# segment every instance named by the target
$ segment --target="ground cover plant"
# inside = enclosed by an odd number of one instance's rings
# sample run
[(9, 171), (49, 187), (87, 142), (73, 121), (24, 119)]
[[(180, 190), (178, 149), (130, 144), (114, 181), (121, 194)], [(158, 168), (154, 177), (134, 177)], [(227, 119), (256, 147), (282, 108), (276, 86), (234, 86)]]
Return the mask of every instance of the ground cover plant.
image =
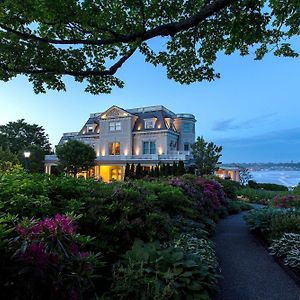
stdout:
[(250, 230), (266, 241), (269, 246), (270, 254), (280, 258), (284, 264), (296, 271), (297, 276), (300, 276), (300, 221), (299, 198), (289, 195), (280, 197), (276, 196), (269, 207), (251, 210), (245, 217), (245, 218)]
[(2, 299), (98, 299), (165, 299), (209, 298), (216, 286), (217, 268), (213, 248), (209, 239), (219, 218), (229, 212), (238, 212), (243, 206), (236, 201), (234, 205), (226, 196), (221, 184), (213, 180), (188, 175), (152, 180), (132, 180), (107, 184), (92, 180), (49, 176), (42, 174), (30, 174), (18, 169), (0, 174), (0, 248), (1, 286), (0, 295)]

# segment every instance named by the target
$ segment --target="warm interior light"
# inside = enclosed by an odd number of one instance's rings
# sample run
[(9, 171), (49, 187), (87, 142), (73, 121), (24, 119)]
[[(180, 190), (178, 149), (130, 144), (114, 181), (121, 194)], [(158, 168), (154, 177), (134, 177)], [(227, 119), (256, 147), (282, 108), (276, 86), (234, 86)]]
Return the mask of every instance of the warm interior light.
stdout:
[(140, 130), (141, 130), (141, 125), (139, 125), (137, 129)]
[(161, 128), (161, 124), (158, 124), (157, 127), (159, 130)]
[(101, 154), (103, 156), (105, 156), (105, 149), (102, 149)]

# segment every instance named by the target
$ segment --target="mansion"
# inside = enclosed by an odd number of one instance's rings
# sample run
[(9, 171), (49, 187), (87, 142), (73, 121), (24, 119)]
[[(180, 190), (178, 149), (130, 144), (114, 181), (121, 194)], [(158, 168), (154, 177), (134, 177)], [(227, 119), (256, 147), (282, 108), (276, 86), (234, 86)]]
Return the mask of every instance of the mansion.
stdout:
[[(125, 166), (128, 163), (140, 164), (145, 167), (149, 167), (166, 163), (172, 164), (181, 160), (187, 165), (192, 164), (193, 160), (191, 153), (191, 146), (195, 141), (195, 124), (196, 120), (193, 114), (182, 113), (176, 114), (169, 110), (163, 106), (154, 106), (129, 109), (125, 109), (115, 106), (113, 106), (106, 111), (101, 113), (92, 113), (87, 121), (79, 132), (64, 133), (58, 145), (61, 145), (72, 139), (78, 140), (88, 144), (94, 148), (97, 157), (95, 167), (88, 172), (88, 176), (92, 176), (107, 182), (114, 180), (121, 180), (124, 178)], [(46, 173), (51, 174), (51, 167), (59, 164), (56, 155), (46, 155), (45, 160), (45, 169)], [(83, 176), (87, 176), (86, 172)]]

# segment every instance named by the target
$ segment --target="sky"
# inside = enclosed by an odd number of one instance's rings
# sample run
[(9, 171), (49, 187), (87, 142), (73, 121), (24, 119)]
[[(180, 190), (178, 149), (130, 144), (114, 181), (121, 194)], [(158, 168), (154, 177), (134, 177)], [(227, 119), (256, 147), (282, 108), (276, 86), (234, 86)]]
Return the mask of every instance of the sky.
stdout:
[(197, 120), (195, 134), (224, 147), (221, 160), (223, 163), (242, 162), (300, 162), (300, 58), (278, 58), (269, 53), (262, 61), (255, 61), (252, 56), (242, 57), (237, 54), (229, 56), (220, 55), (216, 63), (216, 70), (221, 73), (221, 78), (213, 82), (200, 82), (189, 85), (182, 85), (166, 78), (166, 70), (162, 67), (155, 67), (145, 62), (143, 57), (137, 53), (116, 73), (125, 83), (125, 87), (121, 89), (113, 89), (112, 94), (92, 95), (84, 92), (85, 85), (73, 81), (70, 77), (66, 78), (67, 92), (49, 91), (45, 94), (35, 94), (31, 85), (24, 76), (20, 76), (6, 83), (0, 81), (0, 125), (23, 118), (29, 123), (35, 123), (44, 127), (53, 146), (57, 144), (63, 132), (79, 131), (86, 121), (91, 113), (104, 111), (114, 104), (125, 109), (143, 106), (162, 105), (176, 113), (193, 113)]

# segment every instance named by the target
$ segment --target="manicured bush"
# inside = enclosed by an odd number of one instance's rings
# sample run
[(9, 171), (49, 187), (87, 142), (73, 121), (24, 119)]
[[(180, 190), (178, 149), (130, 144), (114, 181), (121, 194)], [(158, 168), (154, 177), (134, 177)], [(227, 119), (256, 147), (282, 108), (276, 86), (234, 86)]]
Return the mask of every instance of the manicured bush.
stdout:
[(236, 214), (242, 211), (248, 210), (252, 209), (252, 206), (249, 204), (242, 201), (239, 201), (235, 200), (233, 201), (228, 201), (228, 203), (226, 209), (229, 214)]

